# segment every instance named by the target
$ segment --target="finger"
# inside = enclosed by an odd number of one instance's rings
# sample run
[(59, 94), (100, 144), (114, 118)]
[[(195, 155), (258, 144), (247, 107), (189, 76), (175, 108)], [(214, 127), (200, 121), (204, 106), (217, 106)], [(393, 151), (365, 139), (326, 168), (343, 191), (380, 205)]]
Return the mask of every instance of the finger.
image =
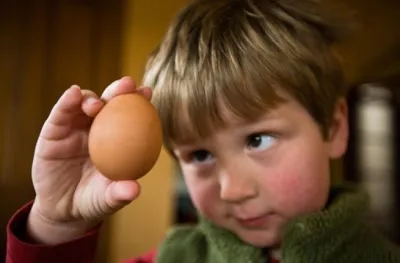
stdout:
[(136, 83), (129, 77), (124, 77), (119, 80), (115, 81), (108, 86), (104, 91), (101, 97), (102, 100), (107, 101), (108, 101), (114, 97), (120, 95), (125, 94), (132, 93), (136, 91)]
[(117, 181), (110, 184), (106, 192), (106, 202), (114, 212), (120, 209), (134, 200), (139, 196), (140, 192), (140, 188), (139, 184), (135, 181)]
[(127, 201), (131, 201), (135, 199), (139, 196), (140, 192), (140, 188), (139, 184), (135, 181), (118, 181), (113, 184), (111, 191), (111, 196), (114, 200)]
[(152, 97), (152, 89), (148, 87), (142, 87), (138, 89), (137, 92), (142, 95), (148, 100), (150, 101)]
[(47, 122), (53, 125), (64, 125), (70, 123), (72, 118), (79, 112), (81, 111), (82, 94), (79, 86), (73, 85), (63, 93), (63, 94), (52, 109), (47, 120)]
[(100, 100), (97, 94), (92, 91), (88, 90), (82, 90), (83, 99), (82, 104), (82, 111), (88, 116), (92, 118), (95, 117), (104, 105), (104, 101)]

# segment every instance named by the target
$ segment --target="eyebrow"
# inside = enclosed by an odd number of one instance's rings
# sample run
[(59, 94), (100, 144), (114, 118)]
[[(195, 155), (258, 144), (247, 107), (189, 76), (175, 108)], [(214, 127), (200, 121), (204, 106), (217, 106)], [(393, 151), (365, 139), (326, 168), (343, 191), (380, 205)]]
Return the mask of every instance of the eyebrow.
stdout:
[[(243, 128), (247, 128), (250, 126), (255, 126), (260, 125), (261, 121), (263, 123), (272, 121), (276, 122), (283, 118), (277, 114), (273, 113), (270, 111), (265, 113), (265, 114), (253, 119), (245, 119), (239, 118), (233, 121), (228, 125), (224, 128), (231, 129), (232, 127), (236, 127), (240, 129)], [(173, 144), (178, 145), (184, 146), (186, 145), (195, 144), (204, 139), (202, 138), (193, 136), (189, 131), (186, 135), (187, 136), (182, 137), (177, 140), (175, 140)]]
[(198, 143), (200, 140), (200, 138), (197, 138), (193, 136), (189, 135), (180, 138), (172, 141), (172, 147), (179, 147), (179, 148)]
[(266, 112), (265, 114), (253, 119), (240, 119), (232, 122), (231, 125), (233, 126), (240, 127), (244, 127), (253, 126), (258, 124), (261, 122), (263, 123), (271, 121), (277, 121), (282, 118), (277, 114), (272, 113), (270, 112)]
[(185, 147), (183, 146), (194, 144), (199, 141), (199, 140), (192, 137), (185, 137), (187, 138), (182, 138), (174, 142), (173, 145), (175, 147)]

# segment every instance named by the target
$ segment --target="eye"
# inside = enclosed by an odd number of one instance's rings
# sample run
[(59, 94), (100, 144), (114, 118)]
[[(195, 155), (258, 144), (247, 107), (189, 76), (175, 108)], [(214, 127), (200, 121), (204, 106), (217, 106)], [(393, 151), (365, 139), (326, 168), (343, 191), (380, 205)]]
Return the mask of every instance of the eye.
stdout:
[(247, 146), (249, 149), (250, 150), (261, 151), (266, 150), (272, 146), (276, 141), (276, 137), (272, 135), (268, 134), (252, 134), (254, 135), (250, 135), (247, 140)]
[(190, 159), (192, 162), (199, 163), (204, 163), (213, 161), (214, 157), (209, 151), (205, 150), (196, 150), (198, 151), (193, 151), (190, 155)]

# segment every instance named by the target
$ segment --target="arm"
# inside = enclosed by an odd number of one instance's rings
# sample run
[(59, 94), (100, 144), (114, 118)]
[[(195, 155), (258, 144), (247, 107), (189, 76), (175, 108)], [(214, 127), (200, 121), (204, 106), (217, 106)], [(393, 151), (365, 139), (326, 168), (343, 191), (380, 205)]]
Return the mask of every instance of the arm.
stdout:
[[(31, 202), (18, 211), (11, 219), (7, 227), (7, 246), (6, 263), (52, 263), (56, 262), (61, 263), (94, 263), (97, 242), (100, 226), (94, 229), (81, 237), (68, 242), (53, 246), (48, 246), (34, 243), (29, 240), (26, 231), (26, 223), (32, 204)], [(125, 263), (153, 263), (155, 260), (156, 251), (151, 251), (151, 252), (139, 258), (126, 261)]]

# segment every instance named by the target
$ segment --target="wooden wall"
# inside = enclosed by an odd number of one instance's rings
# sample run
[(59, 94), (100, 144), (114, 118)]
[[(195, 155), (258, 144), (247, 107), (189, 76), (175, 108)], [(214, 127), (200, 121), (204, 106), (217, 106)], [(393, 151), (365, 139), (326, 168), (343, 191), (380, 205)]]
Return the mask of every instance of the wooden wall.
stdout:
[[(108, 246), (109, 252), (107, 263), (114, 263), (126, 258), (139, 255), (158, 246), (173, 220), (174, 174), (172, 161), (165, 151), (163, 151), (156, 165), (149, 174), (140, 180), (142, 188), (141, 197), (130, 205), (113, 216), (110, 221)], [(143, 74), (144, 65), (148, 55), (162, 38), (170, 21), (178, 10), (184, 6), (187, 0), (136, 0), (132, 1), (125, 1), (122, 46), (123, 46), (122, 69), (122, 75), (130, 75), (140, 82)]]
[[(62, 92), (72, 84), (80, 84), (84, 88), (92, 89), (99, 92), (111, 81), (123, 75), (130, 75), (140, 81), (146, 56), (161, 38), (171, 18), (186, 2), (186, 0), (136, 0), (114, 1), (76, 0), (21, 0), (19, 1), (1, 1), (0, 6), (0, 204), (0, 220), (1, 248), (4, 248), (5, 234), (5, 225), (12, 213), (21, 205), (33, 197), (30, 175), (32, 156), (35, 142), (42, 124), (51, 107)], [(124, 258), (141, 253), (157, 245), (171, 222), (173, 205), (172, 200), (173, 189), (172, 166), (171, 160), (164, 153), (150, 175), (142, 179), (143, 194), (140, 199), (108, 220), (103, 235), (99, 257), (99, 262), (115, 263)], [(397, 27), (400, 21), (398, 1), (384, 0), (379, 1), (357, 0), (341, 0), (357, 10), (361, 26), (354, 36), (336, 48), (343, 56), (349, 83), (358, 83), (373, 79), (379, 79), (400, 73), (399, 31)], [(340, 173), (340, 165), (335, 169)]]
[(20, 206), (33, 198), (33, 190), (31, 184), (31, 165), (34, 147), (40, 129), (51, 108), (63, 91), (73, 84), (80, 84), (84, 88), (100, 91), (110, 82), (120, 76), (121, 61), (121, 1), (27, 0), (25, 1), (0, 1), (0, 8), (0, 196), (0, 211), (1, 261), (4, 257), (5, 226), (11, 215)]
[(365, 82), (385, 79), (400, 74), (400, 31), (398, 28), (400, 21), (400, 1), (392, 0), (368, 1), (370, 0), (328, 0), (335, 2), (341, 2), (353, 10), (359, 25), (352, 36), (338, 46), (336, 48), (343, 58), (347, 77), (350, 85), (353, 85)]

